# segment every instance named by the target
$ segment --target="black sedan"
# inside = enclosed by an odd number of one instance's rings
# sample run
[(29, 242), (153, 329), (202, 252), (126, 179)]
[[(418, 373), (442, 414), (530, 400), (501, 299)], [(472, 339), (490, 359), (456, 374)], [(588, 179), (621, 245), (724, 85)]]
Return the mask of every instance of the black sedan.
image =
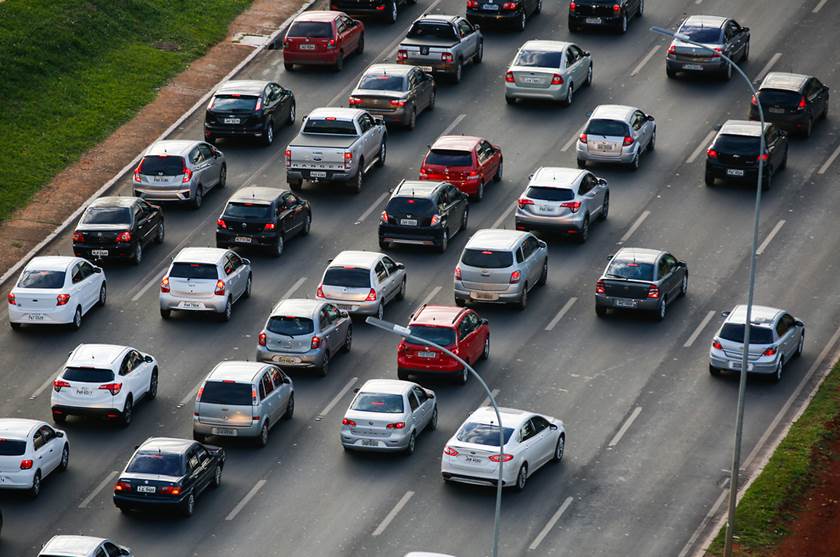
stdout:
[(520, 31), (525, 29), (527, 19), (531, 16), (541, 14), (542, 0), (467, 0), (466, 19), (473, 24), (503, 24)]
[(826, 117), (829, 103), (829, 89), (815, 77), (798, 74), (779, 72), (771, 72), (764, 79), (757, 92), (757, 97), (752, 98), (750, 110), (750, 120), (759, 120), (758, 103), (760, 102), (765, 121), (773, 123), (785, 130), (798, 133), (807, 138), (811, 135), (815, 121)]
[(766, 190), (770, 188), (772, 179), (776, 172), (786, 168), (788, 155), (788, 138), (786, 132), (779, 130), (773, 123), (766, 123), (763, 131), (765, 143), (765, 152), (760, 154), (760, 143), (762, 131), (760, 122), (749, 121), (729, 120), (723, 125), (707, 151), (705, 175), (705, 184), (710, 187), (714, 186), (717, 180), (742, 182), (753, 185), (756, 181), (760, 161), (763, 161), (762, 189)]
[(636, 16), (642, 17), (644, 9), (644, 0), (618, 0), (607, 2), (603, 0), (574, 0), (569, 3), (568, 20), (568, 25), (570, 32), (580, 31), (586, 27), (603, 27), (616, 30), (621, 33), (626, 33), (630, 19)]
[(379, 228), (379, 245), (383, 250), (395, 244), (433, 246), (440, 252), (445, 252), (450, 239), (467, 227), (469, 212), (468, 196), (447, 182), (423, 181), (411, 181), (403, 180), (394, 190), (391, 198), (382, 213)]
[(192, 440), (159, 437), (148, 439), (138, 447), (115, 484), (113, 499), (116, 506), (123, 512), (131, 510), (170, 509), (179, 511), (186, 516), (191, 516), (194, 511), (195, 502), (205, 489), (219, 487), (226, 456), (223, 448), (205, 445)]
[(153, 242), (159, 244), (163, 242), (165, 233), (163, 213), (160, 207), (148, 203), (140, 198), (126, 197), (102, 197), (94, 201), (84, 212), (72, 236), (74, 255), (91, 260), (118, 259), (128, 260), (137, 265), (142, 261), (144, 247)]
[(293, 125), (295, 118), (296, 104), (293, 92), (274, 82), (255, 80), (238, 80), (225, 82), (214, 94), (205, 114), (204, 133), (206, 141), (214, 145), (218, 138), (243, 137), (251, 137), (257, 139), (267, 146), (272, 144), (277, 130), (282, 125)]

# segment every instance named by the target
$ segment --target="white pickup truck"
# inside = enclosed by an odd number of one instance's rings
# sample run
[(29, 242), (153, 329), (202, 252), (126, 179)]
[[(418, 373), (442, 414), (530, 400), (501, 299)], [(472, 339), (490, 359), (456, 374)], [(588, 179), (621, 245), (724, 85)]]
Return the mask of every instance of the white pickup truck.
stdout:
[(284, 153), (289, 188), (299, 192), (304, 180), (319, 182), (347, 183), (356, 194), (361, 191), (364, 174), (374, 165), (381, 167), (385, 164), (387, 135), (383, 119), (364, 110), (351, 108), (318, 108), (305, 118), (300, 132), (288, 145)]

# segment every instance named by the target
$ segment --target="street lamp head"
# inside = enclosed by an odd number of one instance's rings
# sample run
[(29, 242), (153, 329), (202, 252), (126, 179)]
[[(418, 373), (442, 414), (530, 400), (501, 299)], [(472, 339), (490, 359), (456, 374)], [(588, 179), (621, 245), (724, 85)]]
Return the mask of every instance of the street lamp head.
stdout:
[(365, 319), (367, 324), (396, 334), (403, 337), (407, 337), (410, 336), (411, 332), (409, 328), (386, 321), (370, 316)]
[(683, 33), (676, 33), (664, 28), (657, 26), (652, 26), (650, 29), (652, 32), (666, 36), (671, 37), (684, 42), (688, 42), (691, 38)]

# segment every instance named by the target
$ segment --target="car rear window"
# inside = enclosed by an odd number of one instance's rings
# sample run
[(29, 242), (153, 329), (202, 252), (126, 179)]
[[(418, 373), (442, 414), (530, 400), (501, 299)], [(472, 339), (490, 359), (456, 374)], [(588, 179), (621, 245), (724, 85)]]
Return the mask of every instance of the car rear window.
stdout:
[(354, 122), (349, 120), (325, 119), (310, 119), (306, 119), (306, 123), (303, 130), (304, 134), (305, 133), (343, 135), (352, 136), (356, 135), (356, 128)]
[[(726, 323), (723, 326), (719, 335), (721, 338), (729, 341), (743, 343), (744, 339), (745, 328), (744, 324)], [(753, 325), (750, 330), (750, 344), (773, 344), (773, 333), (770, 328)]]
[(329, 38), (333, 37), (332, 25), (328, 22), (304, 21), (295, 21), (287, 33), (287, 37)]
[(463, 254), (461, 261), (463, 264), (474, 267), (487, 268), (505, 268), (511, 266), (513, 262), (513, 253), (506, 251), (483, 250), (475, 249), (466, 249)]
[(212, 103), (211, 108), (216, 111), (237, 112), (250, 112), (255, 110), (259, 96), (227, 95), (216, 95)]
[(26, 441), (17, 439), (0, 438), (0, 456), (19, 456), (24, 454), (26, 447)]
[(371, 286), (370, 281), (370, 273), (369, 269), (349, 267), (331, 267), (326, 272), (323, 281), (323, 285), (335, 286), (339, 286), (351, 288), (367, 288)]
[(564, 188), (559, 188), (535, 186), (530, 186), (526, 192), (526, 197), (532, 199), (548, 201), (566, 201), (573, 200), (575, 196), (573, 190)]
[(211, 264), (177, 262), (172, 264), (172, 267), (169, 273), (169, 277), (192, 279), (218, 279), (218, 274), (216, 266)]
[(609, 266), (606, 273), (607, 277), (631, 279), (632, 280), (653, 281), (654, 273), (654, 265), (651, 263), (639, 262), (632, 260), (614, 260)]
[(414, 22), (406, 37), (413, 39), (435, 39), (445, 41), (456, 41), (457, 39), (454, 29), (451, 24), (430, 22)]
[(533, 50), (525, 50), (520, 51), (513, 65), (529, 67), (560, 68), (562, 60), (562, 52), (535, 51)]
[[(462, 442), (499, 447), (499, 430), (498, 426), (471, 422), (468, 422), (462, 426), (457, 435), (457, 439)], [(502, 430), (505, 444), (508, 442), (513, 432), (512, 428), (503, 427)]]
[(314, 332), (314, 325), (313, 320), (305, 317), (283, 316), (271, 316), (268, 322), (267, 329), (270, 332), (282, 335), (289, 336), (307, 335)]
[(139, 452), (134, 456), (126, 469), (127, 473), (162, 475), (169, 476), (182, 476), (184, 473), (183, 461), (180, 455), (168, 453), (152, 452)]
[(471, 167), (473, 164), (472, 151), (449, 150), (433, 149), (428, 154), (425, 163), (431, 165), (439, 165), (451, 167)]
[(399, 75), (398, 76), (383, 74), (369, 74), (362, 77), (358, 86), (359, 89), (390, 91), (397, 91), (401, 92), (406, 91), (404, 76)]
[(387, 413), (402, 413), (404, 410), (403, 396), (395, 394), (360, 393), (355, 399), (351, 408), (353, 410), (368, 412)]
[(63, 378), (69, 381), (89, 383), (107, 383), (113, 381), (115, 377), (113, 370), (94, 368), (68, 367), (64, 369)]
[(65, 278), (65, 272), (54, 270), (24, 270), (17, 286), (23, 288), (42, 288), (49, 289), (60, 288), (63, 286)]
[(629, 135), (629, 128), (625, 122), (605, 119), (594, 119), (589, 122), (586, 131), (587, 134), (607, 136), (617, 136), (621, 137)]
[[(438, 345), (446, 347), (455, 344), (456, 341), (454, 329), (446, 327), (437, 327), (418, 325), (410, 325), (410, 330), (412, 335), (421, 339), (429, 341)], [(407, 343), (418, 345), (423, 345), (410, 339), (405, 339)]]
[(144, 175), (175, 176), (182, 174), (185, 166), (183, 157), (177, 156), (165, 156), (149, 155), (143, 158), (140, 167), (140, 173)]
[(686, 34), (692, 41), (703, 43), (716, 43), (720, 41), (721, 37), (721, 29), (716, 27), (683, 26), (679, 29), (679, 33)]
[(391, 199), (386, 207), (386, 212), (396, 214), (405, 214), (407, 213), (421, 215), (426, 215), (434, 213), (436, 209), (435, 205), (430, 199), (422, 198), (395, 197)]
[(758, 155), (760, 144), (760, 138), (755, 136), (729, 135), (719, 135), (714, 144), (714, 148), (718, 151), (725, 154), (752, 155)]
[(131, 210), (126, 207), (91, 207), (86, 210), (81, 220), (81, 224), (131, 224)]
[(800, 93), (791, 91), (771, 89), (766, 89), (758, 91), (758, 97), (763, 105), (780, 106), (787, 108), (796, 108), (801, 100), (802, 96)]
[(229, 202), (224, 211), (223, 216), (242, 219), (269, 219), (271, 216), (271, 206), (267, 204)]
[(213, 404), (226, 404), (240, 406), (251, 406), (252, 402), (252, 388), (250, 384), (224, 381), (206, 381), (200, 395), (199, 402)]

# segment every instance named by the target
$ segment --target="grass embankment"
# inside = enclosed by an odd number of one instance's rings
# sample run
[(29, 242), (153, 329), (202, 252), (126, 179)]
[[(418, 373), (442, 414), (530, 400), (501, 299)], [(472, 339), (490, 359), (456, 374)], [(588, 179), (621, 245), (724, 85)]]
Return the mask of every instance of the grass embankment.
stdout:
[(250, 0), (202, 0), (198, 2), (163, 0), (6, 0), (0, 4), (0, 97), (3, 105), (0, 111), (0, 220), (5, 220), (16, 209), (24, 205), (35, 192), (89, 148), (106, 137), (155, 97), (157, 89), (215, 43), (223, 39), (230, 21), (250, 4)]
[[(762, 472), (746, 492), (737, 507), (736, 516), (737, 555), (748, 556), (768, 555), (788, 532), (787, 528), (817, 475), (829, 456), (829, 442), (840, 433), (834, 427), (840, 418), (840, 364), (837, 364), (828, 375), (816, 395), (798, 421), (793, 424), (786, 437), (779, 446)], [(711, 555), (722, 555), (724, 532), (723, 528), (708, 551)]]

